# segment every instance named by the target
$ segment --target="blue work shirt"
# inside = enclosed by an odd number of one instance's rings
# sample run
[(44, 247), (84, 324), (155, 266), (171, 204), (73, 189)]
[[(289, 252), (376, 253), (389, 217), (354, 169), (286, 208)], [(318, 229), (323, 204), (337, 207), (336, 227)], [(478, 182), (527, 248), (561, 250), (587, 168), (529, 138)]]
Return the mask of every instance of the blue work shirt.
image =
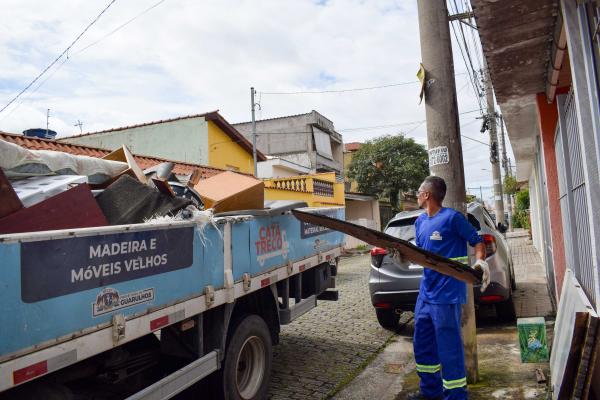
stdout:
[[(476, 230), (460, 212), (450, 208), (442, 207), (438, 213), (431, 217), (426, 213), (421, 214), (415, 221), (416, 241), (416, 246), (448, 258), (467, 257), (467, 241), (472, 247), (483, 240)], [(424, 268), (424, 272), (420, 287), (420, 297), (425, 301), (436, 304), (466, 304), (466, 284), (452, 277), (440, 273), (428, 268)]]

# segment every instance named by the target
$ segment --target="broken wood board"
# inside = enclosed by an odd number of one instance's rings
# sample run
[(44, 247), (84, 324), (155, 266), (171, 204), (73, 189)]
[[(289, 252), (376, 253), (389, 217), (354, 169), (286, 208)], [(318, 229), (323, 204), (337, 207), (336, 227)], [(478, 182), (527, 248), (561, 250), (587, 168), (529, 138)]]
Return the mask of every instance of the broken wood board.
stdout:
[(598, 322), (589, 322), (597, 319), (598, 317), (572, 270), (566, 269), (556, 320), (554, 327), (552, 350), (550, 360), (550, 368), (551, 374), (550, 381), (552, 385), (552, 396), (553, 400), (569, 398), (576, 389), (581, 391), (581, 383), (584, 382), (583, 391), (589, 390), (585, 385), (588, 374), (594, 371), (588, 369), (589, 361), (593, 354), (583, 353), (584, 347), (590, 348), (591, 341), (595, 335), (594, 327)]
[(84, 183), (42, 201), (30, 207), (21, 209), (0, 219), (0, 234), (22, 233), (55, 230), (105, 226), (109, 224), (96, 202), (88, 185)]
[(138, 165), (133, 155), (129, 149), (126, 145), (122, 145), (122, 147), (110, 153), (102, 158), (106, 160), (118, 161), (127, 163), (129, 168), (118, 175), (114, 177), (108, 181), (103, 183), (103, 187), (107, 187), (111, 183), (115, 181), (123, 174), (128, 174), (137, 179), (143, 183), (147, 185), (148, 181), (144, 173)]
[(420, 248), (408, 242), (376, 230), (333, 218), (323, 215), (295, 210), (291, 210), (295, 217), (304, 222), (325, 227), (348, 234), (374, 246), (398, 251), (405, 258), (416, 264), (429, 268), (443, 274), (450, 276), (467, 283), (473, 284), (480, 283), (482, 274), (481, 271), (475, 270), (461, 263)]

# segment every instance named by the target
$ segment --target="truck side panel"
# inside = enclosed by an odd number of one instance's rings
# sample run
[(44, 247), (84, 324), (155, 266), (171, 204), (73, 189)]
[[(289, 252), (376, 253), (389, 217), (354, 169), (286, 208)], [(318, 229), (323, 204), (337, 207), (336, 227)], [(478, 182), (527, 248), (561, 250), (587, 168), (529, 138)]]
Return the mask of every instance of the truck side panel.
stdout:
[[(89, 262), (88, 276), (93, 276), (85, 284), (91, 283), (97, 287), (60, 295), (60, 289), (49, 289), (45, 291), (43, 300), (33, 301), (37, 293), (25, 293), (21, 291), (23, 280), (33, 278), (23, 276), (20, 268), (24, 268), (21, 250), (27, 243), (0, 243), (0, 255), (2, 274), (0, 298), (0, 354), (4, 355), (96, 326), (111, 323), (112, 315), (116, 313), (123, 314), (127, 317), (145, 312), (150, 308), (159, 308), (202, 293), (206, 285), (213, 285), (216, 289), (223, 286), (222, 260), (223, 244), (220, 234), (211, 226), (204, 231), (205, 242), (210, 242), (211, 251), (207, 251), (201, 240), (198, 227), (182, 228), (192, 231), (189, 246), (176, 248), (181, 252), (189, 252), (190, 265), (180, 266), (168, 273), (158, 269), (151, 271), (153, 267), (142, 268), (146, 255), (173, 257), (176, 255), (153, 251), (99, 256)], [(75, 284), (79, 277), (72, 278), (69, 273), (78, 274), (81, 263), (73, 253), (86, 253), (102, 238), (120, 243), (121, 238), (130, 239), (126, 234), (116, 234), (86, 237), (88, 245), (71, 247), (72, 242), (80, 238), (49, 240), (49, 251), (74, 252), (64, 257), (65, 269), (46, 263), (50, 254), (38, 254), (39, 265), (27, 268), (39, 268), (39, 273), (32, 277), (48, 285), (42, 275), (49, 269), (56, 274), (62, 274), (61, 278), (53, 277), (55, 287)], [(94, 279), (94, 266), (98, 272), (100, 265), (113, 263), (113, 274), (116, 261), (121, 261), (120, 274), (137, 273), (142, 269), (146, 269), (145, 276), (129, 280), (123, 275), (123, 281), (106, 285), (106, 279)], [(145, 237), (148, 244), (151, 239), (160, 240), (162, 230), (148, 230), (137, 236), (138, 240)], [(142, 261), (127, 270), (122, 262), (134, 260), (142, 256)], [(162, 250), (158, 244), (156, 250)]]

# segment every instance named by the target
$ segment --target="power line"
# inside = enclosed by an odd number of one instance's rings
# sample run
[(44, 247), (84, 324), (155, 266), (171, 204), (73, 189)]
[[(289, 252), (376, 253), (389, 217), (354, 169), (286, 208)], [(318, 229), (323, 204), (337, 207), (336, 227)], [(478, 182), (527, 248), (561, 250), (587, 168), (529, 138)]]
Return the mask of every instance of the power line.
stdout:
[(333, 90), (311, 91), (280, 92), (272, 92), (262, 91), (258, 93), (268, 95), (288, 95), (309, 94), (332, 93), (338, 93), (349, 92), (370, 90), (401, 86), (420, 83), (417, 79), (414, 81), (410, 81), (390, 84), (378, 86), (367, 87), (347, 89)]
[[(80, 38), (86, 33), (88, 29), (96, 23), (100, 18), (117, 0), (112, 0), (87, 26), (75, 39), (61, 54), (57, 57), (37, 76), (22, 90), (1, 109), (0, 108), (0, 113), (6, 109), (24, 93), (36, 82), (71, 49)], [(68, 54), (67, 57), (68, 60)]]
[[(267, 91), (262, 91), (257, 93), (268, 95), (287, 95), (310, 94), (337, 93), (361, 91), (380, 89), (401, 86), (421, 83), (417, 80), (412, 81), (408, 81), (377, 86), (354, 88), (344, 89), (321, 90), (317, 91), (293, 91), (289, 92)], [(467, 74), (467, 72), (462, 72), (454, 75), (462, 75)]]
[[(167, 0), (161, 0), (156, 3), (141, 12), (135, 16), (124, 23), (120, 25), (99, 39), (93, 42), (81, 49), (76, 52), (75, 55), (79, 55), (84, 51), (95, 45), (112, 35), (126, 26), (138, 18), (161, 4)], [(70, 60), (70, 57), (67, 57), (43, 80), (32, 90), (28, 93), (25, 99), (30, 97), (46, 83), (54, 74), (60, 70), (65, 63)], [(0, 122), (3, 121), (11, 115), (22, 103), (22, 100), (17, 106), (13, 108), (6, 114), (1, 118), (0, 117)]]
[[(450, 22), (451, 27), (456, 41), (457, 46), (458, 46), (464, 63), (470, 78), (478, 104), (479, 105), (481, 114), (483, 114), (483, 110), (480, 93), (481, 93), (476, 76), (477, 76), (470, 55), (469, 50), (467, 45), (464, 51), (466, 53), (466, 57), (464, 53), (454, 25)], [(458, 8), (452, 11), (458, 13)], [(452, 9), (451, 3), (450, 8)], [(460, 20), (458, 23), (460, 24)], [(469, 60), (467, 63), (467, 59)]]
[(167, 0), (160, 0), (130, 19), (124, 23), (120, 25), (102, 37), (86, 46), (76, 52), (76, 54), (79, 54), (109, 37), (129, 24), (148, 12), (157, 7), (161, 4)]

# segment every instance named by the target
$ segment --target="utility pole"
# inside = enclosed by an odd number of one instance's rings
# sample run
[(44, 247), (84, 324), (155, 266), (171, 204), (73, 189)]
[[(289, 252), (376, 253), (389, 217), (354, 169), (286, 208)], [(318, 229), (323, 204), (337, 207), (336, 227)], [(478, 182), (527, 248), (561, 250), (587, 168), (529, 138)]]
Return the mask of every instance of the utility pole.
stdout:
[(496, 127), (496, 115), (494, 105), (493, 89), (490, 75), (486, 60), (484, 57), (485, 79), (485, 87), (487, 103), (487, 119), (489, 123), (490, 141), (490, 160), (492, 168), (492, 174), (494, 190), (494, 210), (496, 218), (496, 223), (504, 223), (504, 209), (502, 189), (502, 180), (499, 162), (498, 151), (498, 141)]
[[(443, 178), (447, 184), (447, 191), (444, 204), (466, 214), (466, 197), (464, 171), (454, 72), (453, 60), (448, 13), (445, 0), (418, 0), (418, 11), (422, 61), (425, 72), (424, 86), (425, 90), (425, 104), (429, 161), (431, 174)], [(467, 304), (463, 305), (462, 314), (462, 333), (465, 351), (465, 361), (468, 382), (474, 383), (478, 380), (476, 328), (472, 285), (467, 285)]]
[[(505, 133), (503, 117), (501, 114), (500, 119), (501, 133), (502, 155), (502, 165), (504, 169), (504, 174), (505, 178), (511, 176), (511, 172), (509, 166), (507, 155), (506, 146)], [(508, 224), (510, 231), (513, 231), (512, 220), (512, 212), (510, 204), (511, 204), (510, 194), (506, 193), (506, 204), (508, 215)]]
[(49, 124), (50, 113), (50, 109), (47, 109), (46, 127), (46, 138), (48, 138)]
[(257, 162), (256, 139), (256, 132), (255, 109), (255, 91), (254, 87), (251, 87), (251, 103), (252, 125), (252, 134), (253, 154), (254, 172), (254, 176), (257, 177)]

